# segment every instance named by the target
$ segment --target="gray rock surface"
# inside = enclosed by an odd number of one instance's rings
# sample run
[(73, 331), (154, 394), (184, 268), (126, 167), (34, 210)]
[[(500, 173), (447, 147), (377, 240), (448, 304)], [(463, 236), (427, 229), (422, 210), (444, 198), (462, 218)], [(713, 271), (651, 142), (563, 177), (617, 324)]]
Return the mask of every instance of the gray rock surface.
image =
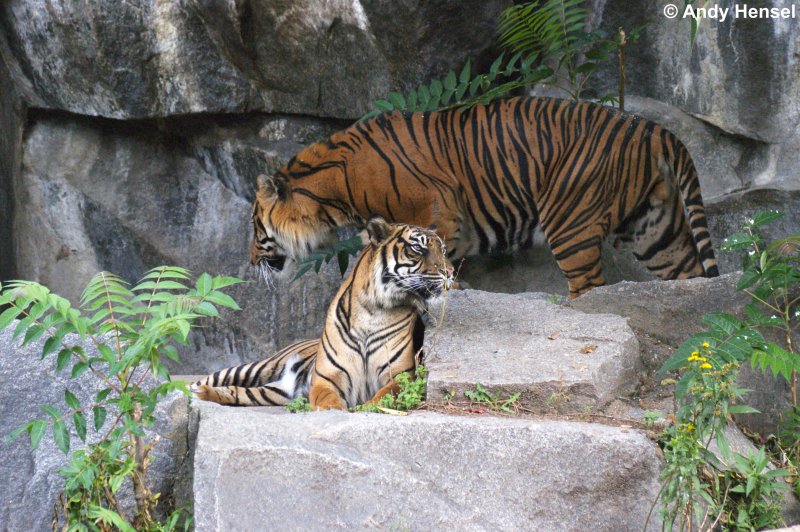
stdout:
[[(517, 391), (521, 392), (520, 403), (537, 412), (550, 412), (554, 409), (577, 412), (586, 407), (601, 408), (618, 396), (627, 394), (636, 382), (640, 347), (625, 319), (607, 314), (591, 315), (565, 308), (533, 294), (506, 295), (470, 290), (449, 292), (446, 301), (446, 316), (441, 329), (429, 324), (426, 334), (426, 364), (430, 371), (428, 383), (428, 399), (434, 401), (441, 400), (446, 393), (455, 391), (460, 400), (465, 390), (472, 390), (478, 381), (489, 390), (507, 396)], [(434, 307), (429, 314), (437, 320), (442, 313)]]
[(281, 409), (233, 409), (210, 404), (193, 404), (200, 412), (195, 461), (195, 525), (198, 530), (254, 530), (265, 526), (293, 529), (430, 529), (640, 530), (659, 487), (656, 479), (662, 463), (654, 444), (638, 431), (593, 424), (483, 417), (475, 418), (416, 412), (405, 417), (329, 412), (292, 415)]
[[(701, 316), (709, 312), (736, 312), (749, 302), (749, 296), (734, 291), (740, 273), (729, 273), (716, 278), (699, 278), (680, 281), (653, 281), (644, 283), (622, 282), (615, 285), (599, 287), (568, 303), (569, 307), (588, 313), (609, 313), (626, 317), (634, 330), (644, 331), (658, 340), (675, 345), (679, 344), (702, 327)], [(658, 360), (651, 363), (660, 364), (664, 360)]]
[[(629, 30), (649, 19), (651, 23), (638, 40), (626, 50), (627, 86), (631, 94), (651, 97), (674, 105), (728, 132), (771, 143), (780, 143), (795, 135), (800, 118), (800, 103), (793, 97), (800, 89), (800, 63), (795, 53), (799, 44), (796, 37), (800, 31), (800, 19), (727, 17), (725, 21), (706, 19), (701, 24), (694, 48), (690, 48), (690, 21), (681, 17), (669, 19), (662, 14), (663, 6), (646, 1), (609, 0), (595, 3), (595, 12), (601, 19), (601, 27), (614, 34), (620, 26)], [(617, 81), (616, 64), (609, 63), (605, 79), (607, 86), (616, 88)], [(792, 3), (784, 0), (770, 0), (760, 3), (759, 7), (789, 7)], [(720, 7), (733, 6), (727, 2)]]
[(299, 3), (280, 0), (247, 0), (235, 2), (198, 2), (184, 5), (136, 0), (125, 4), (65, 2), (55, 7), (42, 0), (17, 0), (5, 3), (0, 13), (3, 58), (12, 64), (24, 99), (31, 106), (83, 114), (127, 119), (200, 113), (240, 113), (252, 110), (356, 118), (370, 110), (372, 101), (397, 88), (407, 88), (461, 66), (468, 57), (483, 63), (490, 62), (497, 13), (511, 2), (505, 0), (425, 3), (376, 0), (344, 0)]
[[(54, 372), (55, 356), (40, 361), (42, 342), (35, 342), (20, 348), (21, 341), (11, 341), (12, 327), (0, 332), (0, 438), (4, 438), (16, 427), (32, 419), (44, 417), (39, 407), (48, 404), (64, 409), (64, 390), (67, 386), (83, 404), (90, 403), (99, 389), (98, 381), (87, 373), (75, 380), (68, 379), (68, 374)], [(1, 441), (3, 460), (0, 464), (0, 478), (3, 488), (0, 498), (0, 525), (5, 530), (14, 531), (49, 530), (53, 512), (53, 506), (63, 488), (63, 479), (56, 471), (67, 464), (68, 460), (55, 445), (51, 434), (48, 430), (36, 451), (31, 451), (29, 438), (25, 435), (11, 443)], [(163, 400), (155, 414), (158, 420), (152, 430), (161, 438), (151, 453), (152, 462), (149, 468), (149, 477), (154, 493), (160, 493), (168, 506), (173, 499), (173, 493), (185, 478), (176, 473), (187, 467), (189, 441), (187, 428), (188, 400), (181, 394), (175, 393)], [(90, 356), (100, 356), (90, 345), (86, 348)], [(80, 441), (73, 433), (72, 448), (76, 448)], [(128, 495), (126, 507), (133, 508), (133, 499)], [(96, 437), (89, 427), (89, 438)]]

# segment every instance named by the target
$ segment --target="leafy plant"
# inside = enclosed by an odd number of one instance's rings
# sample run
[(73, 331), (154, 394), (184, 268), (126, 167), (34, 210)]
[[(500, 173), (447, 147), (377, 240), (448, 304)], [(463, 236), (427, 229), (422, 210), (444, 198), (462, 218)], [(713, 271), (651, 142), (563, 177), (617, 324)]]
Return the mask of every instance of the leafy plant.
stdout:
[[(681, 376), (675, 391), (680, 406), (675, 415), (675, 424), (667, 428), (663, 436), (665, 465), (660, 478), (663, 484), (659, 495), (665, 530), (677, 527), (681, 530), (711, 530), (719, 523), (757, 523), (761, 526), (777, 526), (780, 522), (780, 513), (773, 510), (781, 505), (778, 491), (787, 486), (778, 478), (790, 474), (784, 469), (767, 470), (767, 461), (763, 446), (753, 458), (731, 453), (724, 431), (730, 414), (757, 412), (752, 407), (736, 404), (746, 391), (736, 386), (739, 364), (737, 345), (742, 339), (743, 324), (735, 325), (717, 315), (708, 315), (709, 331), (694, 336), (680, 346), (676, 355), (662, 367), (662, 371), (673, 368), (677, 360), (682, 359), (679, 369)], [(708, 450), (711, 441), (716, 441), (721, 459)]]
[(784, 216), (781, 211), (764, 211), (746, 219), (740, 231), (730, 236), (721, 247), (724, 251), (743, 252), (743, 272), (736, 287), (737, 291), (743, 291), (751, 297), (751, 303), (745, 307), (745, 320), (748, 325), (763, 331), (770, 331), (782, 341), (776, 342), (769, 340), (752, 345), (751, 365), (765, 371), (770, 371), (774, 377), (781, 376), (790, 384), (792, 407), (782, 415), (776, 447), (776, 458), (795, 475), (794, 489), (800, 495), (800, 408), (798, 404), (798, 371), (800, 367), (800, 355), (796, 340), (797, 330), (800, 325), (800, 234), (796, 233), (767, 243), (758, 229)]
[(722, 505), (714, 510), (720, 512), (719, 521), (723, 526), (740, 530), (758, 530), (775, 528), (783, 523), (780, 515), (782, 492), (788, 487), (782, 479), (790, 473), (785, 470), (771, 468), (768, 456), (763, 447), (755, 453), (747, 456), (735, 453), (731, 468), (723, 474), (721, 482), (727, 493)]
[[(676, 426), (668, 430), (664, 449), (667, 465), (662, 476), (664, 487), (661, 494), (667, 526), (679, 519), (682, 527), (713, 528), (716, 524), (743, 529), (771, 527), (780, 524), (778, 491), (787, 485), (781, 478), (793, 475), (796, 491), (800, 444), (800, 417), (797, 405), (797, 372), (800, 362), (793, 339), (800, 314), (800, 234), (791, 235), (768, 244), (757, 229), (783, 216), (779, 211), (766, 211), (747, 219), (741, 230), (727, 238), (720, 248), (725, 251), (743, 251), (743, 273), (735, 289), (751, 295), (751, 302), (744, 309), (744, 320), (725, 313), (706, 314), (703, 319), (708, 329), (689, 338), (663, 366), (662, 371), (678, 369), (682, 373), (675, 392), (682, 405), (676, 415)], [(790, 382), (793, 406), (784, 416), (778, 446), (783, 469), (769, 469), (764, 446), (753, 456), (731, 455), (722, 431), (730, 414), (756, 412), (751, 407), (735, 404), (745, 391), (735, 387), (739, 364), (749, 360), (752, 365)], [(715, 438), (724, 462), (709, 453), (706, 446)], [(763, 332), (777, 331), (783, 343), (766, 339)], [(712, 520), (701, 509), (704, 502), (717, 517)]]
[(649, 428), (653, 428), (659, 419), (663, 418), (663, 414), (657, 411), (646, 410), (643, 414), (643, 420), (645, 427)]
[(310, 412), (312, 409), (306, 397), (301, 396), (294, 399), (285, 405), (286, 409), (293, 413)]
[[(475, 75), (472, 71), (471, 61), (467, 61), (459, 74), (452, 70), (441, 80), (434, 80), (428, 84), (422, 84), (405, 95), (399, 92), (390, 92), (386, 99), (380, 99), (373, 102), (374, 109), (360, 119), (363, 120), (385, 112), (396, 110), (409, 111), (440, 111), (455, 108), (464, 108), (487, 103), (499, 97), (507, 95), (513, 91), (549, 78), (553, 73), (552, 69), (543, 65), (534, 65), (535, 57), (529, 60), (522, 60), (522, 53), (513, 54), (506, 62), (504, 53), (492, 63), (488, 73)], [(492, 84), (499, 79), (507, 80), (494, 86)]]
[[(437, 111), (455, 108), (465, 108), (485, 103), (540, 82), (558, 86), (559, 74), (563, 71), (569, 84), (568, 94), (574, 99), (578, 99), (587, 81), (603, 62), (610, 60), (614, 50), (621, 51), (627, 44), (636, 40), (645, 26), (637, 27), (626, 35), (623, 31), (611, 38), (601, 30), (585, 31), (590, 12), (582, 6), (583, 0), (547, 0), (531, 2), (507, 8), (501, 13), (498, 25), (499, 43), (508, 49), (509, 56), (504, 53), (494, 61), (486, 73), (476, 75), (469, 60), (459, 72), (450, 70), (443, 79), (420, 85), (406, 94), (391, 91), (386, 99), (375, 100), (373, 110), (361, 119), (366, 119), (381, 113), (395, 110), (408, 111)], [(600, 102), (610, 102), (618, 99), (613, 94), (600, 97)]]
[(419, 364), (416, 368), (413, 380), (410, 372), (402, 373), (396, 376), (395, 380), (399, 388), (399, 392), (395, 395), (388, 394), (383, 396), (377, 403), (360, 405), (355, 408), (356, 411), (378, 412), (397, 411), (408, 411), (416, 408), (421, 404), (425, 397), (427, 381), (427, 368), (423, 365)]
[[(689, 17), (691, 26), (690, 27), (690, 47), (691, 49), (694, 45), (699, 27), (702, 17)], [(685, 13), (688, 6), (698, 3), (701, 5), (699, 7), (705, 8), (709, 4), (711, 0), (684, 0), (683, 5), (684, 3), (681, 13)]]
[(464, 391), (465, 397), (471, 401), (485, 406), (497, 412), (503, 412), (511, 414), (516, 414), (516, 409), (517, 404), (522, 392), (516, 392), (503, 399), (500, 392), (490, 393), (479, 381), (475, 386), (475, 390), (468, 390)]
[(299, 261), (299, 268), (293, 279), (295, 281), (304, 275), (313, 268), (316, 273), (319, 273), (323, 263), (329, 263), (336, 257), (341, 275), (344, 276), (349, 264), (349, 256), (357, 256), (364, 246), (360, 236), (357, 235), (350, 238), (338, 241), (329, 246), (316, 250), (303, 259)]
[[(182, 521), (187, 528), (191, 518), (173, 512), (163, 524), (152, 516), (160, 494), (151, 493), (147, 483), (148, 456), (158, 439), (149, 439), (145, 430), (154, 422), (154, 411), (160, 399), (175, 389), (187, 394), (186, 383), (171, 380), (163, 358), (178, 361), (177, 345), (185, 345), (192, 326), (201, 318), (219, 316), (218, 307), (238, 309), (236, 302), (221, 290), (242, 281), (233, 277), (200, 275), (191, 288), (184, 282), (191, 281), (189, 272), (181, 268), (164, 266), (151, 270), (132, 289), (116, 275), (104, 272), (95, 275), (83, 292), (79, 307), (74, 309), (69, 301), (36, 282), (14, 281), (0, 287), (0, 306), (9, 306), (0, 316), (0, 330), (14, 324), (13, 338), (23, 337), (23, 345), (45, 337), (41, 357), (54, 356), (56, 371), (69, 371), (71, 379), (90, 373), (102, 384), (93, 401), (84, 404), (69, 388), (64, 390), (64, 406), (42, 405), (45, 417), (28, 421), (11, 433), (11, 439), (27, 432), (34, 449), (49, 430), (60, 451), (69, 454), (73, 432), (86, 446), (72, 452), (68, 466), (58, 472), (66, 481), (60, 504), (69, 530), (173, 530)], [(120, 487), (127, 480), (132, 483), (137, 515), (130, 518), (125, 515), (118, 499)], [(87, 344), (93, 345), (98, 354), (85, 350)]]
[[(499, 24), (500, 44), (514, 53), (521, 53), (524, 61), (553, 66), (550, 77), (542, 81), (566, 91), (575, 100), (579, 99), (585, 85), (602, 63), (610, 60), (615, 51), (621, 52), (628, 43), (636, 41), (645, 26), (638, 27), (627, 33), (621, 31), (611, 38), (605, 31), (598, 29), (586, 31), (591, 13), (583, 0), (543, 0), (510, 7), (502, 12)], [(618, 101), (617, 95), (609, 94), (601, 97), (600, 102)], [(566, 82), (566, 89), (560, 83), (561, 79)]]
[(773, 376), (783, 376), (791, 386), (792, 405), (798, 406), (797, 372), (800, 367), (800, 357), (793, 339), (800, 320), (800, 234), (794, 234), (767, 244), (757, 229), (783, 216), (781, 211), (764, 211), (746, 220), (741, 231), (732, 235), (724, 241), (721, 247), (722, 251), (745, 251), (743, 258), (743, 272), (735, 290), (747, 293), (753, 301), (745, 307), (746, 323), (760, 329), (777, 331), (783, 339), (783, 346), (769, 340), (756, 345), (751, 360), (753, 366), (772, 371)]

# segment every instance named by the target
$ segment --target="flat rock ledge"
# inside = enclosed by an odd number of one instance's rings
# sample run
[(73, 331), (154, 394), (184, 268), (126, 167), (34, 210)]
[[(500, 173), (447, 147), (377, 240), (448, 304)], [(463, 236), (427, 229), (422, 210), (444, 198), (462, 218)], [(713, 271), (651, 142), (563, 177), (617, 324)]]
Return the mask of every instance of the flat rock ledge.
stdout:
[(196, 530), (318, 529), (337, 530), (353, 529), (422, 530), (440, 529), (484, 530), (640, 530), (659, 488), (657, 479), (662, 463), (654, 444), (638, 431), (596, 424), (489, 417), (472, 418), (417, 411), (407, 416), (335, 412), (292, 414), (277, 408), (237, 409), (195, 402), (192, 406), (198, 419), (194, 467), (194, 506)]
[[(454, 394), (460, 399), (464, 391), (473, 389), (478, 381), (493, 393), (499, 392), (504, 396), (521, 391), (520, 404), (538, 413), (552, 412), (560, 403), (567, 403), (566, 411), (579, 411), (585, 408), (599, 409), (619, 396), (628, 394), (636, 384), (641, 364), (638, 341), (626, 318), (609, 314), (588, 314), (556, 304), (547, 295), (530, 293), (516, 294), (501, 294), (470, 290), (450, 292), (447, 297), (444, 324), (438, 329), (430, 323), (426, 332), (426, 364), (429, 370), (428, 400), (436, 402)], [(433, 308), (430, 313), (432, 321), (441, 319), (441, 308)]]

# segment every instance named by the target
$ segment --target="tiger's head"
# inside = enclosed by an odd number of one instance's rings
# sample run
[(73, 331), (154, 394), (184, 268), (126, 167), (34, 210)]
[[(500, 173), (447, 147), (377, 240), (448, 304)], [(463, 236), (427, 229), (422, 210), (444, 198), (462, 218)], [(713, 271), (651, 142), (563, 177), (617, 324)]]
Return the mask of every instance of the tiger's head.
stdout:
[(252, 213), (253, 236), (250, 247), (250, 263), (257, 268), (268, 283), (275, 277), (285, 271), (287, 262), (300, 260), (317, 248), (333, 243), (336, 239), (336, 227), (352, 223), (347, 210), (324, 198), (314, 197), (302, 188), (294, 189), (286, 178), (280, 175), (272, 177), (261, 175), (258, 178), (258, 187)]
[(454, 269), (447, 258), (445, 245), (441, 238), (433, 231), (409, 224), (390, 224), (380, 217), (374, 216), (367, 223), (361, 237), (367, 247), (363, 259), (370, 258), (369, 252), (373, 251), (369, 263), (357, 266), (357, 270), (366, 267), (366, 275), (371, 279), (373, 303), (385, 308), (403, 305), (423, 305), (427, 301), (440, 295), (453, 284)]

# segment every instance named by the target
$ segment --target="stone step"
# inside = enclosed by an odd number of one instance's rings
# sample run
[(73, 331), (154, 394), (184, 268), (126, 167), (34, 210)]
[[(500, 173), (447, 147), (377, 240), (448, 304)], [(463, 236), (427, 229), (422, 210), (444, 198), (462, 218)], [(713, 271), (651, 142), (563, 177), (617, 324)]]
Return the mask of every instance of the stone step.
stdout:
[(595, 424), (509, 418), (448, 416), (430, 412), (414, 412), (407, 416), (337, 412), (291, 414), (281, 408), (233, 408), (195, 401), (192, 406), (198, 424), (194, 463), (194, 511), (197, 531), (281, 529), (296, 530), (358, 530), (362, 529), (413, 530), (640, 530), (659, 488), (657, 478), (662, 464), (654, 444), (638, 431)]
[[(447, 297), (444, 324), (438, 329), (429, 323), (426, 333), (426, 364), (429, 369), (428, 400), (438, 402), (454, 392), (457, 398), (463, 398), (463, 391), (474, 388), (478, 381), (490, 390), (508, 394), (521, 391), (520, 403), (536, 412), (551, 412), (555, 402), (568, 402), (570, 411), (580, 411), (588, 407), (601, 408), (617, 397), (628, 394), (636, 383), (641, 364), (637, 339), (625, 318), (609, 314), (588, 314), (556, 304), (543, 294), (500, 294), (471, 290), (451, 291)], [(430, 309), (431, 320), (440, 320), (440, 307)]]

